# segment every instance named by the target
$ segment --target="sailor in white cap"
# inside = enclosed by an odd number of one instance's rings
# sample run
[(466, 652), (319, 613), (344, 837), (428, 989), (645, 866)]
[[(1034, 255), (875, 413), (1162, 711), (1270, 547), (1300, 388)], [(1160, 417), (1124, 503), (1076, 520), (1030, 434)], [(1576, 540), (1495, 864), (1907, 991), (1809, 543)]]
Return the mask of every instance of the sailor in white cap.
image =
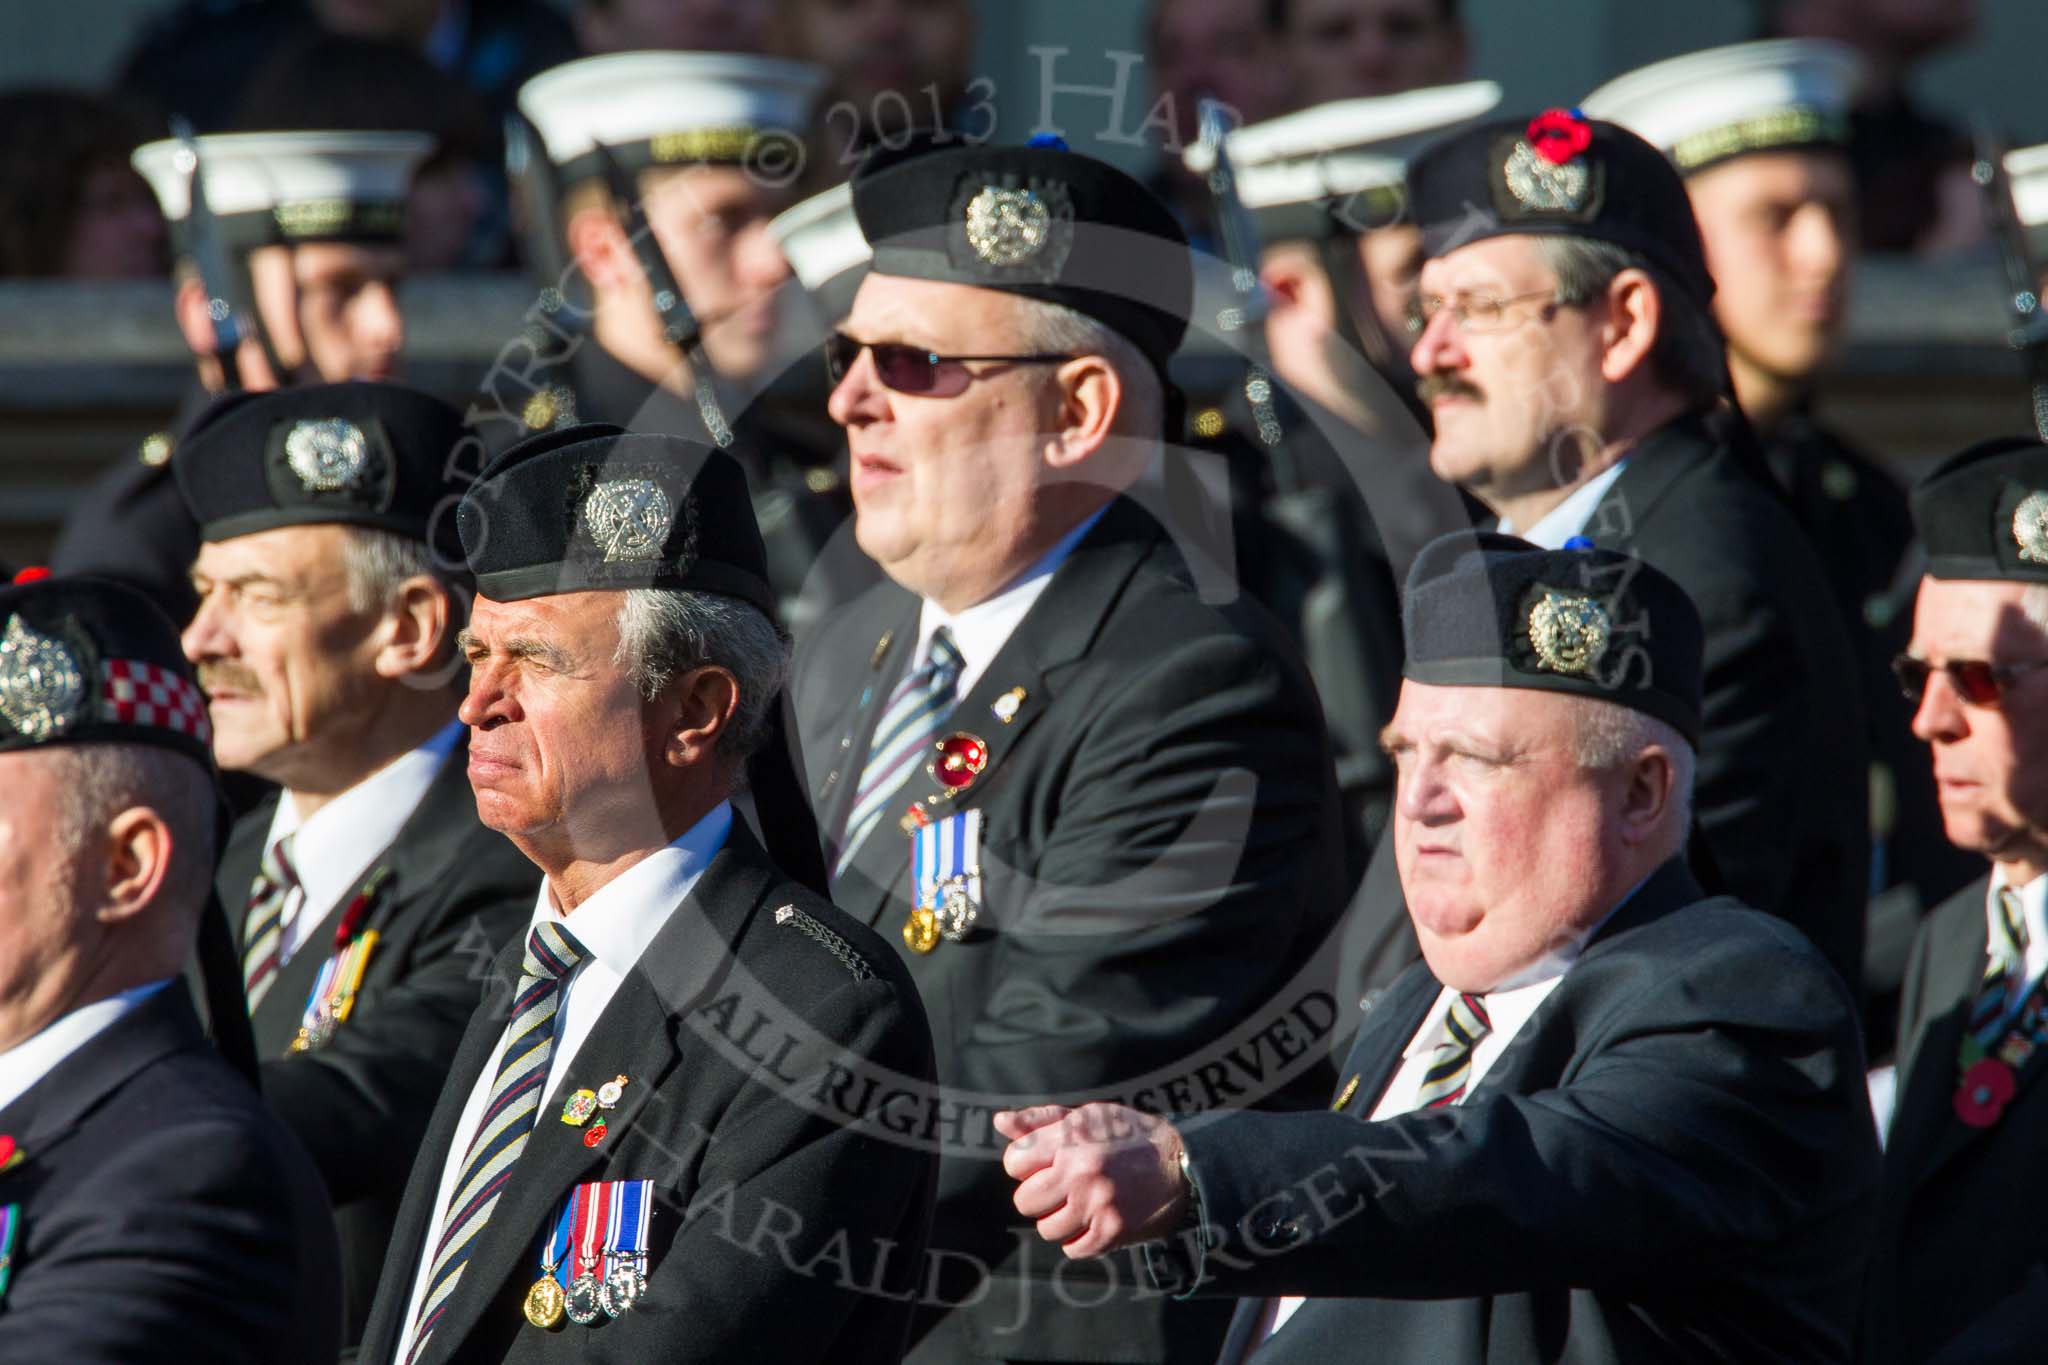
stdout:
[[(1816, 383), (1839, 346), (1857, 237), (1855, 185), (1846, 151), (1850, 110), (1868, 77), (1863, 60), (1847, 47), (1826, 40), (1773, 39), (1692, 53), (1626, 73), (1584, 98), (1582, 112), (1629, 127), (1665, 152), (1684, 178), (1716, 286), (1713, 310), (1725, 336), (1734, 391), (1802, 528), (1817, 549), (1858, 653), (1873, 750), (1872, 838), (1880, 851), (1875, 889), (1901, 888), (1873, 905), (1872, 943), (1898, 943), (1889, 963), (1872, 959), (1866, 985), (1878, 1011), (1887, 1009), (1919, 909), (1952, 891), (1959, 869), (1943, 838), (1933, 788), (1886, 667), (1905, 639), (1892, 588), (1914, 533), (1904, 491), (1888, 470), (1819, 422), (1812, 411)], [(1903, 933), (1886, 933), (1883, 918), (1899, 914)]]
[(826, 325), (844, 318), (873, 255), (853, 212), (850, 183), (842, 183), (806, 199), (777, 215), (767, 229)]
[(2010, 151), (2005, 155), (2004, 162), (2018, 222), (2023, 231), (2028, 256), (2044, 284), (2048, 284), (2048, 142)]

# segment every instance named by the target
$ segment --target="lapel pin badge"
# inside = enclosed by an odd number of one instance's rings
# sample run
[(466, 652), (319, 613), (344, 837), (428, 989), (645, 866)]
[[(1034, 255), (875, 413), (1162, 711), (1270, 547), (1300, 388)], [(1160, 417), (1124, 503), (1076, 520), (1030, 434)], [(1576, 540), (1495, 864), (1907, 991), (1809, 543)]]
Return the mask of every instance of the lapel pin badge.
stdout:
[(619, 1074), (612, 1080), (599, 1087), (596, 1093), (596, 1102), (601, 1109), (610, 1109), (616, 1106), (621, 1100), (625, 1086), (629, 1084), (629, 1078), (623, 1074)]
[(957, 732), (938, 741), (935, 746), (936, 755), (927, 765), (927, 773), (943, 787), (948, 795), (957, 795), (970, 787), (988, 764), (988, 748), (986, 742), (977, 736), (964, 732)]
[(997, 698), (991, 705), (990, 710), (997, 720), (1006, 725), (1013, 722), (1028, 694), (1025, 688), (1018, 686), (1010, 689)]
[(572, 1126), (582, 1126), (596, 1111), (600, 1102), (597, 1093), (588, 1089), (578, 1089), (567, 1098), (559, 1120), (565, 1124)]
[(595, 1148), (605, 1138), (607, 1131), (607, 1123), (605, 1119), (599, 1118), (584, 1131), (582, 1142), (588, 1148)]
[(10, 1170), (22, 1163), (26, 1155), (12, 1135), (0, 1134), (0, 1174)]

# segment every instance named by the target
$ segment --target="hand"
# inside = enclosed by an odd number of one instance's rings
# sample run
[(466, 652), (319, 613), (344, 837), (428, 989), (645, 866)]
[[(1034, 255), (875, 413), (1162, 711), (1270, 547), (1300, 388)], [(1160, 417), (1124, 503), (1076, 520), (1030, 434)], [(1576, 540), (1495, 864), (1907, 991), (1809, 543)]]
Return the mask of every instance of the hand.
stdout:
[(1094, 1257), (1171, 1233), (1182, 1221), (1191, 1195), (1179, 1164), (1184, 1145), (1176, 1129), (1166, 1120), (1117, 1105), (1094, 1103), (1082, 1107), (1042, 1106), (994, 1114), (994, 1128), (1010, 1141), (1003, 1155), (1004, 1170), (1019, 1183), (1012, 1202), (1020, 1213), (1035, 1220), (1041, 1238), (1060, 1245), (1070, 1259)]

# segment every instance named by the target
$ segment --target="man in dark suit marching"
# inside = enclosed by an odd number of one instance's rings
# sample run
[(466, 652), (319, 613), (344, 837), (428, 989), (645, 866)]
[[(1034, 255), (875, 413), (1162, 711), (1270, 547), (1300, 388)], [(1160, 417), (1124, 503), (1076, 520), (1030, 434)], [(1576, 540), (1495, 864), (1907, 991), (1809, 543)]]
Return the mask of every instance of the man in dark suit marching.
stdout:
[[(1341, 906), (1334, 777), (1315, 691), (1276, 621), (1225, 584), (1198, 584), (1177, 543), (1131, 491), (1157, 457), (1170, 406), (1164, 369), (1184, 330), (1191, 276), (1185, 239), (1164, 206), (1123, 173), (1060, 146), (921, 148), (875, 155), (853, 182), (854, 208), (875, 260), (829, 353), (838, 380), (829, 407), (849, 433), (858, 542), (890, 575), (803, 641), (796, 696), (812, 794), (834, 869), (834, 899), (898, 943), (932, 1015), (944, 1093), (923, 1124), (947, 1152), (933, 1239), (948, 1273), (915, 1330), (914, 1361), (1194, 1358), (1215, 1347), (1225, 1323), (1213, 1306), (1168, 1304), (1136, 1283), (1131, 1265), (1057, 1274), (1008, 1209), (989, 1114), (1048, 1096), (1119, 1091), (1142, 1103), (1273, 1104), (1323, 1085), (1312, 1043), (1333, 1021), (1328, 997), (1298, 979)], [(1232, 1064), (1226, 1033), (1271, 1026), (1240, 1041)]]
[(204, 540), (191, 575), (201, 603), (183, 638), (208, 697), (220, 765), (276, 781), (284, 790), (237, 822), (216, 879), (237, 933), (265, 1096), (314, 1155), (338, 1211), (351, 1346), (366, 1320), (411, 1162), (491, 958), (518, 931), (538, 878), (510, 842), (478, 823), (464, 768), (464, 731), (455, 717), (463, 575), (445, 466), (467, 436), (459, 414), (437, 399), (393, 384), (315, 386), (228, 399), (175, 455), (174, 472)]
[(1385, 739), (1399, 770), (1392, 843), (1425, 960), (1400, 976), (1365, 1018), (1331, 1113), (1160, 1118), (1107, 1104), (1002, 1115), (1016, 1208), (1071, 1257), (1091, 1257), (1147, 1239), (1160, 1290), (1246, 1295), (1221, 1358), (1228, 1365), (1370, 1359), (1424, 1365), (1491, 1362), (1847, 1361), (1877, 1165), (1852, 1000), (1811, 944), (1780, 921), (1701, 890), (1683, 859), (1701, 708), (1701, 619), (1675, 582), (1642, 563), (1603, 549), (1540, 551), (1512, 537), (1450, 535), (1422, 551), (1407, 583), (1405, 685)]
[(239, 1365), (332, 1365), (342, 1315), (334, 1228), (317, 1173), (297, 1142), (209, 1045), (179, 975), (208, 904), (216, 805), (204, 701), (179, 651), (175, 628), (139, 591), (89, 577), (0, 588), (0, 960), (0, 1358), (125, 1362), (219, 1361)]
[[(463, 644), (473, 672), (461, 715), (472, 731), (468, 771), (483, 821), (507, 834), (546, 876), (527, 931), (496, 963), (502, 982), (469, 1023), (413, 1171), (363, 1350), (378, 1365), (458, 1361), (893, 1362), (900, 1359), (927, 1231), (937, 1161), (928, 1148), (847, 1093), (923, 1091), (932, 1077), (931, 1037), (908, 975), (873, 934), (781, 871), (735, 814), (730, 798), (771, 725), (787, 666), (744, 472), (729, 456), (699, 443), (591, 424), (533, 438), (495, 460), (461, 505), (461, 532), (480, 596)], [(784, 822), (761, 791), (755, 809), (771, 839)]]
[(2030, 438), (1975, 446), (1932, 473), (1913, 492), (1914, 519), (1929, 558), (1916, 600), (1911, 642), (1895, 666), (1914, 711), (1914, 732), (1929, 744), (1948, 838), (1991, 861), (1988, 873), (1935, 909), (1921, 927), (1905, 977), (1898, 1041), (1898, 1098), (1887, 1145), (1879, 1231), (1871, 1262), (1862, 1358), (1875, 1362), (2026, 1362), (2040, 1359), (2048, 1322), (2048, 1234), (2036, 1213), (2043, 1192), (2040, 1126), (2048, 1117), (2048, 1091), (2040, 1087), (2048, 1029), (2048, 910), (2048, 672), (2048, 449)]

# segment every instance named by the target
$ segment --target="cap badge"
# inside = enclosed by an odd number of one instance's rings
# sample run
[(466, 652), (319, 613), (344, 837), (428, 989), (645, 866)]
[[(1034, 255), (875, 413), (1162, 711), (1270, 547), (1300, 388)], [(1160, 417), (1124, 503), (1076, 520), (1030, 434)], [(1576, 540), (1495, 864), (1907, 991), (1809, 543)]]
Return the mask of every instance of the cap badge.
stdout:
[(983, 188), (967, 206), (967, 238), (976, 255), (987, 264), (999, 267), (1013, 267), (1031, 260), (1049, 243), (1051, 232), (1051, 211), (1040, 196), (1028, 190), (1011, 190), (992, 186)]
[(1589, 169), (1581, 157), (1591, 144), (1591, 129), (1583, 117), (1569, 111), (1554, 109), (1533, 118), (1523, 139), (1516, 142), (1506, 160), (1503, 173), (1508, 190), (1522, 206), (1533, 211), (1576, 212), (1584, 206), (1592, 182)]
[(345, 419), (324, 419), (297, 422), (286, 436), (285, 449), (287, 464), (308, 492), (331, 493), (356, 486), (362, 479), (368, 459), (368, 440), (362, 429)]
[(2048, 565), (2048, 491), (2034, 491), (2021, 501), (2013, 513), (2012, 534), (2018, 546), (2019, 559), (2031, 563)]
[(11, 617), (0, 643), (0, 714), (18, 733), (38, 743), (66, 729), (77, 716), (85, 697), (85, 681), (77, 661), (63, 643), (31, 630), (18, 615)]
[(1558, 673), (1589, 676), (1604, 654), (1612, 633), (1610, 618), (1604, 606), (1591, 597), (1547, 591), (1530, 610), (1528, 621), (1529, 640), (1545, 668)]
[(624, 479), (597, 484), (583, 503), (583, 517), (607, 562), (652, 560), (660, 558), (673, 522), (673, 506), (660, 486), (649, 479)]

